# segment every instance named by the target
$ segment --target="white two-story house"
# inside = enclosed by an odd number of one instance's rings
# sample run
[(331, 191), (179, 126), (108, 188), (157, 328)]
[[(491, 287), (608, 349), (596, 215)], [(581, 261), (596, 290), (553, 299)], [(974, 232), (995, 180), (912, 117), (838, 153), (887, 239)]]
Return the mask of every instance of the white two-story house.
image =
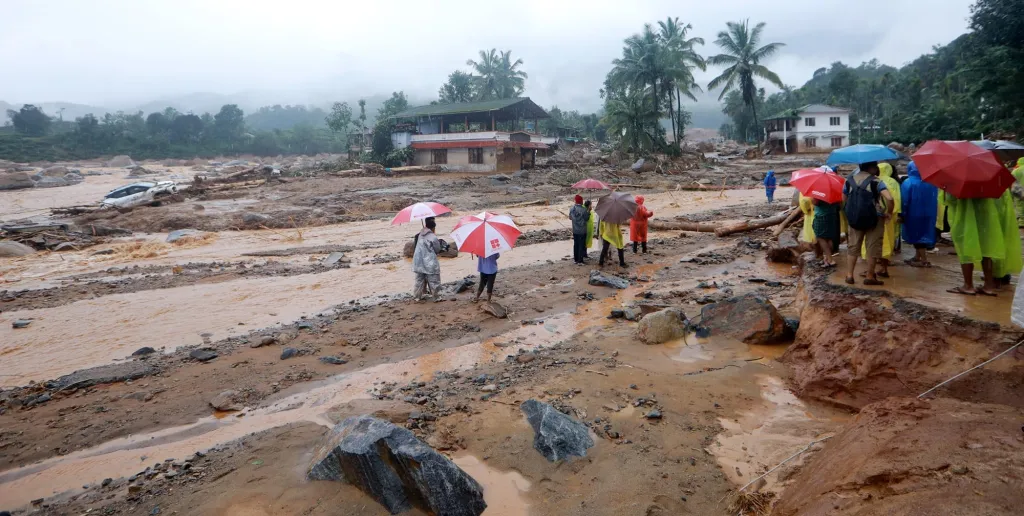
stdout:
[(769, 148), (775, 153), (828, 152), (833, 149), (850, 145), (850, 110), (821, 104), (811, 104), (799, 108), (782, 112), (764, 120), (765, 131)]

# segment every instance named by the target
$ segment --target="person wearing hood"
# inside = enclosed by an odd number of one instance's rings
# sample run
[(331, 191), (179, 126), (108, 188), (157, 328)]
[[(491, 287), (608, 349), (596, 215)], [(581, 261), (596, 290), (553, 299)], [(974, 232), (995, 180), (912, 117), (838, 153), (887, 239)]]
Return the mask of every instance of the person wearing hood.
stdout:
[(644, 204), (645, 198), (640, 195), (636, 195), (635, 200), (638, 207), (634, 215), (630, 220), (630, 240), (633, 245), (633, 252), (635, 255), (638, 251), (638, 244), (642, 246), (642, 251), (645, 255), (648, 251), (647, 246), (648, 219), (654, 216), (654, 212), (648, 209)]
[(610, 247), (613, 246), (617, 249), (620, 267), (628, 267), (624, 260), (624, 241), (620, 224), (614, 224), (601, 220), (599, 229), (602, 242), (602, 247), (599, 266), (603, 267), (606, 259), (610, 259)]
[(903, 221), (902, 235), (903, 241), (914, 246), (916, 257), (906, 260), (907, 265), (918, 267), (931, 267), (927, 257), (927, 250), (933, 249), (936, 243), (935, 225), (938, 212), (938, 188), (922, 180), (919, 170), (914, 162), (910, 162), (907, 168), (908, 176), (900, 187), (901, 209)]
[[(1019, 237), (1007, 239), (1007, 235), (1002, 218), (1006, 216), (1005, 194), (1000, 199), (982, 198), (968, 198), (960, 199), (946, 192), (941, 192), (940, 196), (947, 207), (950, 227), (950, 232), (961, 268), (964, 282), (962, 286), (951, 288), (948, 292), (971, 296), (976, 295), (995, 296), (999, 286), (995, 274), (995, 263), (1000, 262), (1000, 268), (1009, 269), (1020, 261), (1020, 244)], [(980, 264), (985, 282), (982, 287), (975, 288), (973, 281), (974, 268)]]
[[(879, 172), (879, 179), (885, 186), (885, 190), (891, 193), (894, 204), (891, 216), (884, 221), (883, 226), (882, 257), (878, 262), (879, 267), (877, 273), (877, 277), (889, 278), (888, 269), (891, 259), (895, 252), (898, 234), (896, 230), (898, 218), (902, 210), (901, 201), (901, 186), (893, 176), (893, 167), (888, 163), (882, 162), (877, 165)], [(865, 244), (862, 248), (862, 259), (868, 260), (868, 252)], [(890, 200), (882, 198), (882, 202), (886, 204)]]
[(766, 192), (767, 201), (770, 205), (773, 202), (774, 194), (777, 187), (777, 181), (774, 170), (769, 170), (763, 180), (763, 184), (765, 188)]
[(1012, 170), (1012, 174), (1015, 179), (1015, 183), (1011, 187), (1012, 194), (1015, 202), (1017, 223), (1019, 227), (1024, 227), (1024, 157), (1020, 157), (1017, 162), (1016, 167)]
[(591, 200), (585, 200), (584, 205), (588, 213), (587, 230), (586, 239), (585, 237), (586, 249), (588, 250), (594, 246), (594, 239), (597, 229), (597, 221), (598, 219), (596, 213), (592, 208), (592, 204)]
[(1004, 256), (1000, 259), (993, 259), (993, 274), (999, 287), (1010, 284), (1012, 274), (1020, 274), (1024, 261), (1022, 257), (1020, 233), (1014, 206), (1013, 196), (1008, 188), (999, 199), (995, 199), (1005, 250)]
[(800, 240), (816, 246), (817, 239), (813, 229), (814, 211), (814, 207), (813, 200), (809, 197), (805, 196), (801, 193), (799, 196), (798, 206), (804, 215), (803, 229)]
[(586, 209), (583, 205), (583, 199), (581, 195), (575, 195), (574, 200), (574, 204), (569, 213), (569, 217), (572, 225), (573, 245), (573, 260), (576, 265), (583, 265), (586, 257), (586, 247), (587, 223), (590, 219)]
[(422, 231), (415, 238), (413, 262), (413, 270), (415, 274), (414, 295), (415, 301), (420, 301), (425, 297), (427, 285), (435, 301), (440, 301), (440, 268), (437, 254), (441, 249), (441, 244), (435, 233), (436, 223), (434, 217), (426, 218)]

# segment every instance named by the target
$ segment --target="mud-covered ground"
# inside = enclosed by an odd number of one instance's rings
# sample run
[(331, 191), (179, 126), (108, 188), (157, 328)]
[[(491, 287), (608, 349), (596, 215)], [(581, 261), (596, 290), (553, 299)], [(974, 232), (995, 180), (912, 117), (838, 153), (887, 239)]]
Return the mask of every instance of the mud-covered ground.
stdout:
[[(349, 485), (304, 480), (311, 453), (333, 424), (350, 415), (371, 413), (400, 424), (452, 459), (484, 486), (489, 515), (598, 514), (735, 514), (735, 490), (815, 440), (842, 432), (859, 406), (836, 392), (869, 388), (871, 401), (891, 387), (885, 375), (860, 364), (861, 376), (843, 374), (843, 352), (880, 370), (879, 360), (847, 336), (860, 322), (842, 314), (878, 298), (865, 290), (831, 291), (823, 272), (766, 262), (763, 250), (773, 242), (770, 228), (721, 238), (706, 233), (654, 232), (648, 255), (626, 254), (627, 268), (607, 264), (601, 271), (630, 281), (623, 291), (587, 283), (598, 253), (585, 268), (572, 265), (567, 216), (574, 181), (581, 172), (644, 194), (656, 218), (721, 223), (774, 216), (788, 204), (765, 205), (762, 190), (687, 188), (680, 172), (637, 174), (598, 164), (498, 177), (440, 174), (410, 177), (298, 178), (192, 196), (156, 207), (81, 216), (75, 221), (132, 229), (136, 234), (91, 249), (0, 260), (0, 355), (5, 363), (0, 389), (0, 510), (48, 514), (385, 514), (379, 504)], [(454, 216), (437, 219), (443, 239), (461, 216), (484, 210), (511, 213), (524, 232), (516, 249), (502, 255), (494, 299), (508, 310), (508, 318), (494, 318), (473, 301), (476, 260), (467, 256), (442, 260), (442, 302), (415, 303), (410, 296), (412, 277), (401, 249), (419, 227), (387, 224), (396, 208), (427, 199), (451, 206)], [(829, 305), (808, 313), (808, 328), (782, 364), (787, 344), (749, 345), (718, 335), (686, 337), (650, 346), (637, 340), (637, 322), (608, 316), (623, 306), (645, 312), (674, 306), (699, 323), (703, 306), (749, 293), (764, 296), (787, 318), (800, 318), (810, 301)], [(597, 444), (584, 459), (550, 464), (532, 447), (533, 433), (517, 405), (532, 398), (547, 402), (588, 425)], [(770, 502), (794, 489), (785, 507), (805, 507), (817, 492), (842, 498), (843, 477), (821, 479), (805, 474), (828, 444), (822, 443), (753, 486)], [(905, 268), (894, 268), (897, 317), (871, 307), (863, 333), (886, 337), (885, 322), (931, 312), (914, 307), (932, 297), (897, 282)], [(763, 162), (708, 165), (706, 177), (718, 181), (724, 171), (753, 175)], [(960, 318), (1008, 307), (1001, 298), (963, 306)], [(196, 229), (206, 233), (179, 246), (163, 242), (171, 229)], [(979, 338), (1011, 334), (991, 323), (979, 324)], [(96, 189), (113, 181), (111, 176), (91, 176), (80, 187)], [(829, 331), (828, 317), (844, 317), (841, 330)], [(1001, 490), (997, 509), (1013, 499), (1012, 490)], [(842, 508), (854, 512), (870, 503), (864, 498)], [(808, 380), (809, 371), (824, 371), (820, 385)], [(25, 329), (10, 327), (17, 318), (32, 321)], [(988, 380), (1012, 377), (1013, 365)], [(324, 262), (333, 252), (345, 255), (335, 264)], [(903, 367), (924, 367), (921, 360), (906, 360)], [(820, 337), (844, 343), (833, 350)], [(892, 506), (913, 507), (914, 496)]]

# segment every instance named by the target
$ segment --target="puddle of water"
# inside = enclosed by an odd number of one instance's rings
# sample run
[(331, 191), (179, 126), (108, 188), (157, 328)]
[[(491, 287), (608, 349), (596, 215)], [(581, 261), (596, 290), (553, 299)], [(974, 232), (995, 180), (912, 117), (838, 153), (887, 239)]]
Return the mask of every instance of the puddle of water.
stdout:
[(493, 468), (470, 454), (453, 457), (452, 461), (484, 487), (484, 498), (488, 508), (482, 513), (486, 516), (529, 516), (529, 506), (524, 497), (525, 493), (529, 491), (530, 482), (520, 474), (514, 471), (503, 472)]
[[(244, 418), (211, 416), (190, 424), (110, 441), (96, 447), (49, 459), (32, 465), (0, 472), (0, 498), (6, 505), (21, 506), (34, 499), (77, 490), (82, 484), (92, 484), (103, 479), (129, 476), (167, 458), (184, 458), (194, 453), (258, 432), (296, 422), (308, 421), (327, 426), (332, 426), (326, 414), (330, 409), (351, 400), (370, 397), (371, 391), (388, 381), (403, 383), (428, 376), (439, 370), (451, 371), (468, 369), (478, 364), (500, 360), (520, 350), (549, 346), (570, 338), (577, 331), (576, 318), (570, 314), (561, 314), (545, 319), (544, 325), (526, 325), (485, 341), (446, 349), (426, 355), (390, 364), (382, 364), (350, 373), (336, 376), (307, 391), (288, 396), (266, 407), (248, 412)], [(524, 344), (503, 345), (521, 338)]]
[(699, 338), (693, 335), (689, 335), (685, 338), (671, 341), (663, 345), (665, 356), (679, 362), (686, 363), (692, 363), (716, 360), (732, 361), (759, 358), (772, 360), (779, 358), (789, 346), (784, 344), (776, 345), (749, 345), (737, 340), (726, 337), (717, 337)]
[[(942, 252), (928, 255), (934, 266), (930, 268), (919, 268), (907, 266), (902, 264), (903, 256), (897, 260), (902, 265), (889, 267), (889, 272), (891, 277), (883, 280), (886, 285), (873, 287), (863, 285), (863, 279), (858, 276), (856, 289), (888, 291), (898, 296), (923, 305), (942, 310), (954, 312), (969, 318), (1009, 326), (1012, 302), (1014, 297), (1014, 286), (1009, 286), (999, 293), (999, 297), (977, 296), (967, 296), (946, 292), (950, 288), (962, 285), (963, 278), (957, 257), (945, 254), (945, 247)], [(829, 283), (845, 286), (845, 270), (837, 270), (829, 276)], [(979, 286), (983, 284), (980, 268), (975, 270), (975, 285)], [(863, 262), (858, 262), (858, 274), (864, 270), (866, 266)]]
[[(848, 416), (843, 417), (837, 412), (824, 409), (811, 409), (793, 395), (779, 378), (758, 374), (757, 381), (761, 389), (761, 401), (750, 410), (741, 412), (738, 419), (718, 419), (724, 430), (708, 449), (716, 458), (727, 478), (740, 487), (805, 446), (809, 442), (835, 430)], [(777, 483), (776, 475), (768, 475), (765, 489), (772, 490)]]

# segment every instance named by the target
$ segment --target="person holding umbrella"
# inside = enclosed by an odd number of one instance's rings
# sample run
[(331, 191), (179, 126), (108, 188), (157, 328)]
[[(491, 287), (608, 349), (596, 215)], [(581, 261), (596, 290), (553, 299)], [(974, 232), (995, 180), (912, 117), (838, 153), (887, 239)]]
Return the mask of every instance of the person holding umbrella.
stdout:
[[(868, 267), (863, 285), (878, 286), (885, 284), (877, 279), (875, 265), (881, 259), (884, 234), (884, 223), (892, 217), (895, 204), (892, 194), (888, 192), (886, 184), (878, 180), (879, 170), (877, 163), (872, 161), (861, 164), (858, 171), (847, 178), (843, 190), (843, 204), (848, 223), (848, 269), (845, 282), (850, 285), (855, 284), (855, 273), (857, 260), (860, 255), (863, 246)], [(884, 205), (879, 203), (884, 200)]]
[(460, 252), (467, 252), (477, 256), (477, 268), (480, 275), (480, 283), (473, 302), (477, 302), (486, 287), (488, 295), (486, 301), (491, 302), (496, 275), (498, 270), (497, 263), (501, 251), (508, 251), (512, 249), (521, 232), (509, 216), (483, 212), (476, 215), (467, 216), (461, 219), (451, 233)]
[(615, 192), (600, 199), (595, 210), (600, 218), (600, 232), (602, 240), (602, 249), (599, 264), (602, 268), (609, 255), (610, 246), (614, 246), (618, 252), (620, 267), (627, 267), (624, 258), (624, 242), (621, 224), (632, 219), (637, 211), (638, 206), (634, 199), (628, 194), (623, 192)]
[(441, 249), (440, 242), (435, 233), (436, 223), (433, 217), (425, 218), (424, 227), (415, 239), (413, 262), (413, 269), (415, 274), (414, 295), (414, 301), (421, 301), (425, 296), (428, 284), (431, 293), (435, 301), (440, 301), (440, 268), (437, 254)]
[(839, 204), (842, 199), (844, 179), (825, 167), (814, 169), (805, 169), (792, 172), (791, 183), (801, 194), (800, 205), (810, 223), (810, 227), (805, 227), (805, 232), (810, 232), (812, 243), (816, 245), (816, 253), (822, 260), (823, 265), (827, 267), (836, 266), (831, 257), (840, 238)]
[(569, 217), (571, 221), (573, 240), (573, 260), (576, 265), (583, 265), (586, 254), (586, 247), (587, 223), (590, 219), (586, 209), (583, 205), (583, 200), (582, 196), (577, 194), (574, 198), (574, 204), (569, 213)]

